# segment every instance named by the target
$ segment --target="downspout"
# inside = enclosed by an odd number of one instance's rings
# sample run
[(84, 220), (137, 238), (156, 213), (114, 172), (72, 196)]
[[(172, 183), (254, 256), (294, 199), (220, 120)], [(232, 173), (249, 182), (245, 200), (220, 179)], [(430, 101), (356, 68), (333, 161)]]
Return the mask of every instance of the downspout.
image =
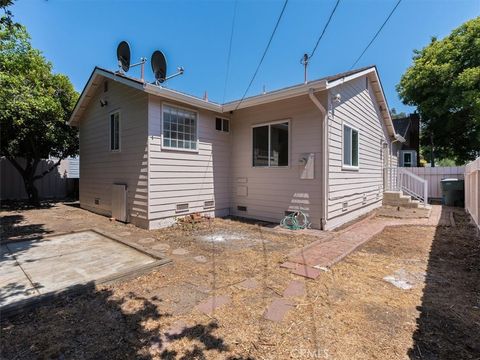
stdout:
[(326, 224), (328, 208), (328, 152), (328, 121), (327, 112), (325, 108), (314, 94), (314, 89), (310, 87), (308, 94), (311, 100), (316, 106), (322, 114), (322, 156), (321, 177), (322, 181), (321, 194), (322, 199), (321, 216), (321, 229), (324, 230)]

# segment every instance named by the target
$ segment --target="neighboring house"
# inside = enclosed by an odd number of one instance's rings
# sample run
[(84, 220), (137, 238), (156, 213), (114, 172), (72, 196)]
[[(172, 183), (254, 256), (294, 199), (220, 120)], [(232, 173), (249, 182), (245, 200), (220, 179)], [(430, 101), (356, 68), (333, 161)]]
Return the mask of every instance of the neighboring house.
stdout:
[(381, 206), (385, 181), (384, 168), (396, 163), (396, 156), (391, 156), (392, 142), (403, 140), (395, 131), (376, 68), (372, 66), (336, 75), (224, 104), (215, 103), (99, 68), (94, 69), (68, 123), (80, 129), (80, 206), (86, 209), (150, 229), (160, 228), (174, 223), (176, 217), (197, 212), (218, 216), (232, 215), (277, 222), (290, 212), (300, 210), (308, 214), (313, 228), (332, 229)]
[(393, 122), (396, 132), (402, 136), (405, 140), (405, 142), (401, 144), (398, 155), (399, 166), (404, 167), (420, 167), (420, 161), (419, 153), (420, 147), (420, 117), (418, 113), (414, 113), (404, 118), (393, 119)]

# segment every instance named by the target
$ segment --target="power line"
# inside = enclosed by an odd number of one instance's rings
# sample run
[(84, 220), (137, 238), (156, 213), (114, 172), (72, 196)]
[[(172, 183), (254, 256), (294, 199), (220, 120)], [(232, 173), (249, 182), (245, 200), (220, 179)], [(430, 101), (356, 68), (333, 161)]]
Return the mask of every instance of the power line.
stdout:
[(250, 81), (250, 82), (241, 99), (237, 104), (235, 108), (235, 110), (237, 110), (240, 104), (241, 104), (249, 90), (258, 72), (261, 65), (262, 64), (267, 53), (270, 45), (272, 41), (278, 27), (281, 19), (285, 11), (287, 4), (289, 0), (285, 0), (283, 6), (271, 35), (269, 40), (265, 49), (258, 65)]
[(324, 27), (312, 51), (308, 57), (309, 59), (313, 57), (317, 48), (327, 29), (331, 21), (340, 2), (340, 0), (337, 0), (337, 1), (329, 17), (327, 22)]
[(384, 22), (376, 33), (372, 39), (368, 44), (360, 55), (353, 64), (350, 69), (350, 70), (354, 68), (354, 67), (362, 57), (371, 45), (375, 40), (379, 34), (391, 17), (401, 2), (403, 0), (398, 0), (396, 4)]
[(232, 22), (230, 36), (228, 53), (227, 58), (226, 74), (225, 79), (223, 95), (223, 99), (222, 104), (225, 103), (226, 94), (230, 68), (230, 63), (232, 47), (232, 43), (235, 24), (237, 5), (239, 0), (235, 0), (233, 12)]

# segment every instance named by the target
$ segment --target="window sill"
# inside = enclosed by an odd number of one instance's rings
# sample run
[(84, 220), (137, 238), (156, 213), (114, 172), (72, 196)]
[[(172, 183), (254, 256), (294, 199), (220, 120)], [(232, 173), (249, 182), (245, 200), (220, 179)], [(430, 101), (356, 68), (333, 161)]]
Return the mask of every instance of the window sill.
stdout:
[(179, 148), (173, 147), (161, 146), (161, 147), (162, 152), (164, 150), (171, 151), (182, 152), (199, 153), (199, 149), (191, 149)]
[(359, 166), (352, 166), (346, 165), (342, 165), (342, 170), (351, 171), (359, 171)]
[(110, 153), (119, 153), (122, 151), (119, 149), (117, 150), (110, 150)]
[(286, 169), (290, 168), (290, 165), (282, 166), (256, 166), (252, 165), (251, 167), (255, 169)]

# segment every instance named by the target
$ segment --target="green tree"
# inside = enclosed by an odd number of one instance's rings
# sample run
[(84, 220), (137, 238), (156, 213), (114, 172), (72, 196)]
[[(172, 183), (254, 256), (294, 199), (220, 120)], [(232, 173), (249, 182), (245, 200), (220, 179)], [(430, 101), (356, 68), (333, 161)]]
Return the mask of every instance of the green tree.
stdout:
[(416, 106), (422, 120), (422, 144), (428, 146), (433, 141), (435, 152), (435, 157), (446, 158), (452, 158), (461, 163), (474, 158), (480, 149), (480, 16), (463, 24), (444, 39), (440, 40), (433, 38), (430, 44), (421, 50), (414, 50), (413, 64), (406, 71), (397, 87), (401, 99), (407, 105)]
[[(0, 20), (0, 155), (6, 157), (21, 174), (30, 203), (35, 206), (39, 205), (38, 191), (35, 182), (54, 170), (65, 157), (77, 155), (78, 149), (78, 141), (77, 130), (66, 123), (78, 96), (68, 78), (64, 75), (52, 73), (52, 65), (44, 58), (40, 52), (31, 46), (29, 35), (24, 27), (12, 22), (10, 12)], [(60, 159), (42, 173), (37, 173), (38, 163), (49, 156)], [(11, 20), (4, 20), (8, 14)], [(18, 161), (21, 157), (25, 161)], [(7, 1), (7, 5), (12, 3)]]

